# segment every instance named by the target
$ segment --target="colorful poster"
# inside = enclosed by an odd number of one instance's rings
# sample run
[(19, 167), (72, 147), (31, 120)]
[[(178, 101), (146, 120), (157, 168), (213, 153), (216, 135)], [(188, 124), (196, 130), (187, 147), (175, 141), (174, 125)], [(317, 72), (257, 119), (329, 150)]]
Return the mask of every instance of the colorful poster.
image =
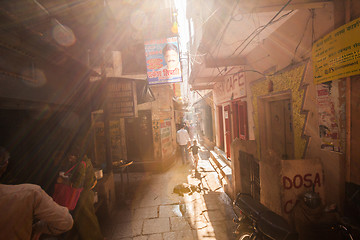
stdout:
[(181, 82), (182, 80), (181, 67), (179, 55), (179, 51), (177, 37), (171, 37), (157, 40), (153, 40), (145, 41), (144, 45), (145, 45), (146, 62), (147, 70), (147, 77), (149, 85), (159, 84)]
[[(106, 160), (105, 134), (103, 118), (103, 112), (92, 112), (93, 129), (94, 129), (95, 162), (97, 166), (102, 166), (105, 164)], [(124, 150), (125, 144), (124, 146), (124, 141), (123, 137), (121, 130), (121, 125), (120, 120), (114, 120), (110, 121), (110, 129), (111, 149), (112, 157), (113, 161), (121, 159), (125, 157), (126, 153)]]
[(312, 56), (314, 71), (314, 82), (317, 84), (342, 78), (360, 74), (360, 18), (359, 18), (339, 28), (320, 39), (314, 43), (312, 51)]
[(172, 142), (171, 133), (171, 121), (170, 119), (160, 120), (160, 126), (161, 142), (162, 154), (163, 158), (164, 158), (170, 155), (172, 151), (172, 145), (171, 147)]
[(341, 140), (340, 122), (339, 115), (339, 105), (338, 82), (333, 80), (332, 82), (328, 82), (317, 85), (317, 102), (319, 117), (319, 135), (321, 139), (321, 149), (333, 151), (338, 152), (343, 152), (343, 148)]

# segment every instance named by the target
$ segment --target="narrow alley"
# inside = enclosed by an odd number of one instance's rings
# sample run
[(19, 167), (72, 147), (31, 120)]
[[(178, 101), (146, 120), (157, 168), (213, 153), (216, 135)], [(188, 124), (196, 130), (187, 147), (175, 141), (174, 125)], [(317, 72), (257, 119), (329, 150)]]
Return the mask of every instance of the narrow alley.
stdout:
[(143, 173), (129, 172), (130, 182), (129, 187), (124, 201), (117, 203), (116, 210), (111, 218), (101, 221), (103, 231), (108, 240), (128, 240), (132, 239), (136, 240), (177, 239), (219, 239), (223, 240), (230, 239), (234, 239), (233, 232), (235, 228), (234, 224), (232, 220), (235, 215), (233, 210), (231, 201), (219, 183), (217, 175), (209, 162), (207, 150), (203, 149), (199, 163), (199, 174), (195, 174), (192, 164), (183, 165), (179, 159), (171, 168), (166, 171), (161, 173)]
[[(0, 12), (0, 240), (181, 240), (228, 240), (249, 238), (287, 240), (295, 236), (300, 240), (332, 239), (323, 236), (331, 235), (337, 240), (349, 235), (360, 240), (360, 90), (360, 0), (60, 0), (1, 0)], [(192, 163), (184, 164), (186, 149), (196, 158), (201, 155), (196, 172)], [(241, 213), (242, 218), (232, 222)]]

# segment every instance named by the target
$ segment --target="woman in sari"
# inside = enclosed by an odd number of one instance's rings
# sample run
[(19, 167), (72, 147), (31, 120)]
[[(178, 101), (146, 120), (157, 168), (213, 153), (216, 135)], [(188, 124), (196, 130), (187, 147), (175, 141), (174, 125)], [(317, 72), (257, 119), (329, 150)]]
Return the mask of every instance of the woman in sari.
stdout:
[(94, 204), (94, 194), (93, 189), (97, 183), (92, 163), (91, 163), (90, 159), (77, 148), (73, 148), (70, 152), (67, 157), (70, 165), (75, 166), (69, 177), (72, 187), (77, 188), (83, 188), (76, 206), (72, 213), (74, 220), (74, 225), (72, 229), (69, 233), (69, 236), (65, 239), (84, 240), (103, 240), (104, 238), (102, 235), (97, 217), (95, 213)]

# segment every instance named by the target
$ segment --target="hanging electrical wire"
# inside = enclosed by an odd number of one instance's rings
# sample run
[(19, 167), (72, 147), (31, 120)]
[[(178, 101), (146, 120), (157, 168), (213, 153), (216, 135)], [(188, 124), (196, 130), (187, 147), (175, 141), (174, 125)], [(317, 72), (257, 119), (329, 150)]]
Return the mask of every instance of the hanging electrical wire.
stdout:
[[(268, 23), (255, 29), (234, 51), (229, 57), (233, 56), (239, 48), (240, 48), (244, 45), (247, 40), (251, 38), (251, 39), (240, 52), (238, 55), (240, 55), (246, 48), (256, 36), (260, 34), (264, 29), (273, 24), (279, 21), (293, 12), (293, 10), (288, 12), (284, 14), (278, 18), (276, 17), (287, 7), (285, 6), (289, 5), (292, 0), (289, 0), (271, 19)], [(216, 45), (215, 50), (217, 47), (219, 51), (220, 49), (220, 43), (222, 40), (226, 31), (230, 24), (234, 19), (233, 18), (233, 13), (238, 3), (238, 1), (235, 7), (234, 7), (232, 12), (231, 14), (232, 16), (226, 25), (217, 44)], [(220, 75), (225, 75), (219, 70), (218, 66), (217, 68), (219, 72), (213, 79), (214, 80)], [(215, 58), (212, 56), (211, 54), (212, 58)]]
[(267, 24), (256, 33), (244, 47), (237, 55), (240, 55), (247, 47), (257, 35), (258, 35), (271, 24), (278, 15), (289, 5), (292, 0), (289, 0), (273, 17)]
[(311, 9), (312, 13), (312, 34), (311, 38), (312, 36), (311, 43), (313, 44), (314, 43), (315, 35), (314, 25), (315, 19), (315, 13), (314, 9)]
[(218, 53), (219, 53), (220, 49), (220, 44), (222, 41), (226, 31), (230, 24), (233, 20), (234, 13), (238, 5), (240, 0), (237, 0), (237, 1), (231, 12), (230, 17), (228, 21), (222, 31), (220, 37), (215, 45), (215, 48), (213, 52), (215, 52), (217, 49), (216, 57)]
[(233, 56), (240, 47), (243, 46), (248, 39), (254, 34), (255, 34), (266, 26), (268, 26), (275, 23), (279, 21), (285, 17), (289, 15), (294, 11), (292, 9), (291, 11), (285, 14), (284, 14), (277, 19), (273, 21), (268, 25), (264, 25), (260, 26), (257, 28), (247, 37), (242, 42), (234, 51), (229, 57)]
[[(256, 36), (257, 36), (265, 29), (270, 25), (275, 23), (279, 21), (293, 12), (294, 11), (289, 11), (288, 13), (284, 14), (277, 19), (276, 19), (281, 12), (290, 4), (292, 0), (288, 0), (286, 4), (284, 4), (280, 10), (272, 17), (268, 23), (264, 25), (259, 27), (252, 32), (235, 50), (229, 57), (233, 56), (236, 52), (239, 48), (240, 49), (247, 40), (250, 39), (244, 47), (237, 55), (240, 55), (248, 46), (253, 40)], [(238, 0), (231, 13), (231, 16), (229, 20), (226, 24), (221, 33), (220, 37), (215, 45), (214, 52), (217, 50), (217, 52), (216, 57), (219, 52), (220, 50), (220, 43), (221, 43), (226, 32), (231, 22), (235, 20), (235, 15), (233, 15), (236, 8), (239, 3), (239, 0)], [(226, 75), (227, 69), (228, 68), (224, 68), (222, 71), (217, 65), (216, 67), (219, 72), (216, 76), (211, 79), (207, 85), (208, 86), (209, 86), (211, 82), (212, 82), (221, 75)], [(266, 75), (256, 70), (243, 70), (240, 72), (254, 72), (259, 74), (263, 76), (270, 76), (274, 74), (268, 75)], [(211, 53), (211, 57), (214, 58), (214, 57)], [(225, 71), (225, 74), (222, 73)]]
[(296, 56), (297, 51), (304, 38), (305, 34), (307, 31), (310, 20), (311, 19), (313, 18), (313, 11), (310, 10), (310, 15), (307, 21), (303, 32), (299, 42), (296, 47), (294, 52), (292, 61), (294, 61)]
[[(238, 4), (239, 4), (239, 0), (237, 0), (237, 2), (235, 6), (234, 5), (233, 9), (231, 13), (231, 16), (229, 20), (226, 24), (220, 36), (220, 37), (215, 45), (214, 53), (215, 52), (217, 48), (218, 51), (217, 54), (219, 53), (220, 49), (220, 43), (221, 43), (226, 31), (230, 24), (233, 20), (234, 12), (235, 11)], [(223, 72), (225, 71), (226, 74), (226, 68), (222, 70), (217, 66), (215, 61), (214, 60), (214, 64), (215, 64), (217, 69), (219, 72), (211, 81), (215, 80), (219, 75), (224, 75)], [(209, 50), (207, 53), (208, 54), (215, 60), (215, 59), (213, 55), (212, 55)]]
[(199, 93), (198, 90), (194, 90), (205, 102), (205, 103), (211, 107), (214, 103), (214, 101), (212, 99), (208, 98), (207, 99), (211, 102), (211, 106), (202, 95), (202, 94)]

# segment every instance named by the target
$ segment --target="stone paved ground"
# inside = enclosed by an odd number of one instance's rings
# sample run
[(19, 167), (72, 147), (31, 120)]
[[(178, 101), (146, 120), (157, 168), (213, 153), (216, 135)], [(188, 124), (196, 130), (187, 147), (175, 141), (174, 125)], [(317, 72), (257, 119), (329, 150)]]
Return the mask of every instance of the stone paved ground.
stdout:
[[(198, 168), (200, 175), (195, 176), (193, 166), (191, 165), (182, 165), (179, 161), (166, 172), (149, 174), (141, 173), (130, 173), (130, 184), (125, 202), (119, 202), (117, 208), (114, 212), (112, 218), (100, 220), (104, 234), (108, 240), (171, 240), (184, 239), (188, 240), (205, 239), (210, 240), (215, 239), (228, 240), (235, 239), (233, 232), (235, 228), (234, 224), (232, 220), (234, 216), (230, 200), (219, 183), (215, 172), (207, 159), (200, 159)], [(173, 192), (175, 186), (185, 187), (192, 186), (192, 191), (188, 192), (181, 196)]]

